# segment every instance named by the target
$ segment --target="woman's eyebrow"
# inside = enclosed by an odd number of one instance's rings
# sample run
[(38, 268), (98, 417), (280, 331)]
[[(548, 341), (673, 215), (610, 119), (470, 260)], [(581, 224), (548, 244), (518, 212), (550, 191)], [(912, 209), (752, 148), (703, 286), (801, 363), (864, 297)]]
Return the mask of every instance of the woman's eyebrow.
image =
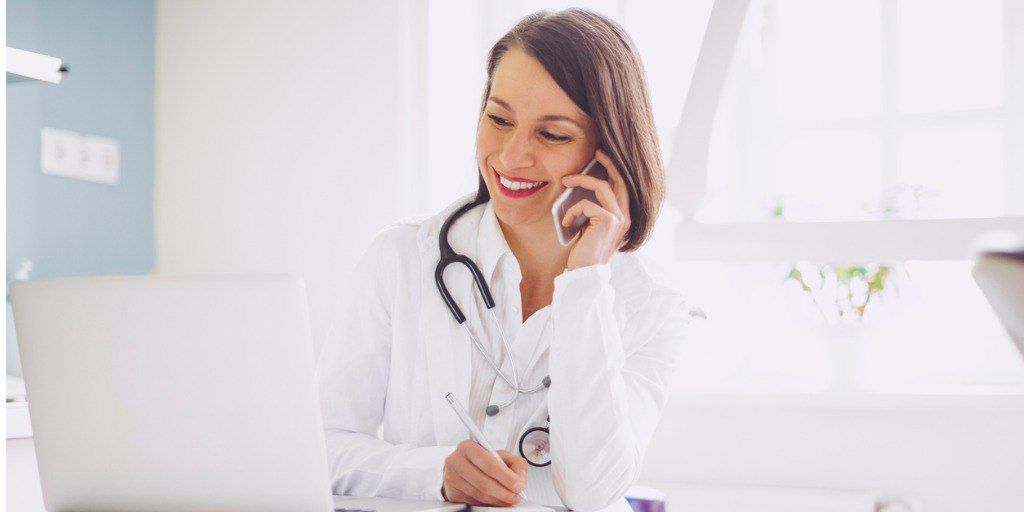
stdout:
[(569, 122), (575, 125), (582, 130), (584, 128), (576, 120), (566, 116), (560, 115), (545, 115), (540, 118), (541, 121), (564, 121)]
[[(562, 115), (545, 115), (540, 118), (541, 121), (566, 121), (571, 123), (582, 129), (583, 129), (582, 125), (574, 119), (570, 117)], [(509, 103), (497, 97), (491, 96), (487, 100), (493, 102), (509, 111), (514, 113), (514, 110)]]
[(499, 98), (492, 96), (488, 97), (488, 101), (491, 101), (495, 103), (509, 111), (514, 113), (514, 110), (509, 103)]

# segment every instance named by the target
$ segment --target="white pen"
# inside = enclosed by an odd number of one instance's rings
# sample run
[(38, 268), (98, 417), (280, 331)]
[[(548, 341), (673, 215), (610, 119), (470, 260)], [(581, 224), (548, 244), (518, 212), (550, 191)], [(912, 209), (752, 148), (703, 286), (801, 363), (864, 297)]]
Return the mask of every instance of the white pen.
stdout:
[[(486, 438), (480, 429), (471, 419), (468, 412), (452, 393), (446, 393), (445, 398), (456, 414), (468, 429), (473, 439), (487, 450), (495, 459), (504, 464), (503, 460)], [(524, 501), (528, 499), (523, 491), (518, 494)]]

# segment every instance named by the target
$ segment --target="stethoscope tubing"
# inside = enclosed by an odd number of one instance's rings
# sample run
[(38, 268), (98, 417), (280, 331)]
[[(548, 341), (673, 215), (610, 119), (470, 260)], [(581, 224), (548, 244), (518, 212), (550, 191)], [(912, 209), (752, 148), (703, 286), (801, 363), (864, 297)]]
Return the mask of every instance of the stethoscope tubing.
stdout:
[(505, 336), (493, 309), (488, 310), (498, 329), (502, 344), (506, 354), (509, 354), (509, 361), (512, 375), (511, 379), (501, 370), (499, 366), (468, 327), (468, 321), (461, 324), (475, 346), (502, 380), (506, 383), (519, 394), (527, 394), (537, 392), (546, 387), (543, 382), (538, 384), (532, 388), (524, 390), (520, 386), (518, 378), (518, 373), (510, 347)]
[[(474, 200), (459, 208), (443, 223), (439, 236), (439, 261), (435, 271), (435, 283), (446, 305), (455, 319), (466, 331), (475, 347), (501, 379), (515, 391), (509, 400), (501, 404), (487, 406), (487, 415), (493, 415), (516, 401), (521, 394), (531, 394), (542, 390), (550, 386), (550, 377), (545, 377), (538, 385), (524, 390), (520, 385), (518, 373), (510, 346), (494, 310), (495, 304), (486, 280), (474, 262), (466, 256), (455, 252), (448, 240), (448, 233), (454, 221), (473, 208), (485, 202)], [(502, 346), (508, 359), (512, 375), (510, 379), (502, 370), (500, 366), (472, 332), (465, 316), (448, 290), (444, 280), (444, 271), (450, 264), (458, 263), (466, 266), (470, 272), (494, 323), (497, 327)]]

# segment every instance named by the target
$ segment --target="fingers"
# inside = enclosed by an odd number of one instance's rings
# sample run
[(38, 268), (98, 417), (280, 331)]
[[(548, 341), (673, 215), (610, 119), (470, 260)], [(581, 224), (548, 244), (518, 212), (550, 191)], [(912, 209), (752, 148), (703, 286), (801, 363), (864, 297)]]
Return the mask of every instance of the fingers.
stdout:
[(471, 441), (464, 441), (445, 461), (444, 488), (451, 501), (472, 504), (482, 504), (502, 506), (513, 506), (521, 500), (517, 493), (525, 487), (525, 474), (522, 476), (502, 462), (496, 459), (480, 445)]
[(468, 459), (484, 474), (495, 480), (507, 490), (513, 493), (519, 493), (525, 486), (525, 481), (521, 478), (503, 462), (496, 459), (485, 449), (477, 443), (473, 442), (465, 450)]
[(574, 187), (578, 186), (589, 190), (594, 191), (601, 206), (610, 211), (616, 211), (620, 210), (617, 196), (614, 194), (610, 182), (590, 176), (579, 174), (573, 174), (564, 177), (562, 180), (563, 185), (567, 187)]
[(562, 181), (563, 186), (570, 187), (580, 186), (595, 192), (601, 207), (618, 215), (624, 220), (623, 224), (628, 227), (630, 223), (629, 195), (621, 173), (612, 160), (603, 150), (598, 149), (595, 153), (595, 159), (604, 166), (608, 173), (609, 178), (607, 181), (580, 174), (574, 174), (564, 177)]
[(444, 479), (443, 492), (443, 496), (446, 501), (458, 503), (465, 503), (473, 505), (479, 505), (484, 503), (474, 497), (479, 492), (461, 477), (452, 471), (450, 475), (446, 474)]
[(448, 495), (449, 501), (479, 505), (487, 503), (491, 504), (500, 503), (495, 499), (485, 499), (489, 496), (484, 492), (477, 488), (469, 481), (456, 471), (452, 471), (450, 475), (446, 475), (446, 486), (449, 490)]
[(527, 461), (523, 458), (512, 454), (504, 450), (499, 450), (498, 453), (502, 458), (506, 465), (514, 472), (522, 478), (525, 484), (526, 475), (528, 467)]
[(507, 489), (500, 483), (483, 472), (464, 456), (455, 461), (451, 466), (452, 474), (448, 479), (454, 487), (477, 501), (488, 504), (507, 506), (516, 504), (519, 500), (518, 495)]
[(580, 214), (590, 218), (590, 224), (593, 226), (599, 226), (612, 232), (620, 231), (623, 221), (622, 217), (612, 213), (602, 208), (591, 201), (587, 200), (582, 200), (569, 209), (562, 221), (563, 226), (567, 227), (573, 223)]
[(626, 188), (624, 180), (621, 173), (612, 160), (609, 155), (599, 148), (595, 153), (595, 158), (605, 167), (608, 172), (613, 191), (618, 199), (620, 207), (628, 216), (629, 207), (628, 192)]

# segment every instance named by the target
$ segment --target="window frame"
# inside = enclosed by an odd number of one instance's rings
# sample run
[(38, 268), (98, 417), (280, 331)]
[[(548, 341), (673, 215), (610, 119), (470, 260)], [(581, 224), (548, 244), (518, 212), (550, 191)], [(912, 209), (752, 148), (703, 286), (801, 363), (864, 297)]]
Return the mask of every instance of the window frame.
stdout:
[[(675, 229), (677, 261), (714, 260), (740, 262), (813, 260), (818, 261), (864, 261), (973, 259), (980, 244), (999, 242), (987, 238), (1000, 231), (1007, 243), (1024, 243), (1024, 214), (988, 218), (803, 222), (759, 222), (709, 223), (693, 220), (706, 193), (708, 154), (714, 118), (750, 5), (750, 0), (715, 0), (683, 110), (674, 134), (669, 170), (670, 189), (669, 202), (681, 211), (683, 219)], [(896, 107), (895, 52), (883, 51), (882, 72), (883, 109), (879, 115), (865, 118), (784, 124), (773, 118), (772, 123), (789, 134), (808, 130), (832, 132), (848, 131), (852, 128), (873, 129), (882, 136), (882, 178), (892, 183), (896, 174), (896, 137), (909, 126), (938, 126), (951, 123), (997, 121), (1002, 124), (1005, 141), (1024, 140), (1024, 36), (1013, 29), (1024, 25), (1024, 6), (1012, 0), (1003, 0), (1004, 24), (1004, 101), (1002, 107), (931, 113), (901, 113)], [(1005, 193), (1007, 202), (1024, 197), (1024, 178), (1007, 170), (1024, 168), (1024, 144), (1004, 144)], [(896, 42), (896, 0), (881, 0), (882, 48), (892, 48)]]

